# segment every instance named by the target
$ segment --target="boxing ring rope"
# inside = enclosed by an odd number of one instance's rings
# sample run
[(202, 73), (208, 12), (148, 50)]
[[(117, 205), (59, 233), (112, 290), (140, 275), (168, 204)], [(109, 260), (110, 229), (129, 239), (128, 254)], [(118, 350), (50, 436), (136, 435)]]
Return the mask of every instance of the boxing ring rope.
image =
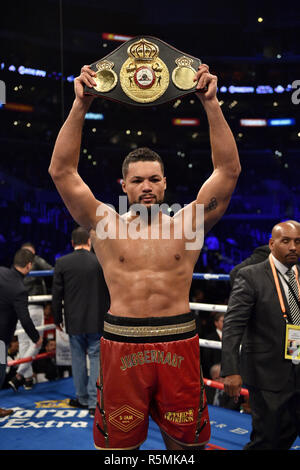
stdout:
[[(190, 306), (191, 310), (218, 312), (225, 313), (227, 309), (227, 305), (218, 305), (202, 303), (190, 302)], [(44, 353), (36, 355), (36, 356), (9, 361), (7, 364), (9, 367), (17, 365), (22, 363), (29, 362), (49, 357), (53, 357), (55, 355), (55, 351), (52, 352)], [(230, 280), (229, 275), (221, 274), (195, 273), (193, 275), (193, 279), (226, 281)], [(217, 341), (208, 340), (200, 338), (199, 341), (200, 346), (215, 349), (221, 349), (221, 342)], [(29, 296), (28, 299), (29, 303), (44, 302), (51, 302), (52, 298), (52, 295), (37, 295), (33, 296)], [(204, 382), (207, 386), (221, 390), (225, 389), (223, 383), (204, 378)], [(53, 270), (47, 270), (45, 271), (32, 271), (28, 274), (35, 277), (52, 276), (54, 272)], [(56, 328), (56, 324), (48, 324), (35, 328), (39, 331), (43, 331)], [(248, 390), (241, 388), (240, 394), (246, 397), (250, 396)], [(15, 331), (16, 336), (24, 332), (23, 328)]]
[[(221, 390), (224, 390), (224, 384), (220, 382), (214, 381), (213, 380), (204, 378), (204, 382), (207, 386)], [(243, 388), (241, 388), (240, 393), (240, 395), (247, 397), (249, 397), (249, 392), (247, 389)]]
[(42, 353), (38, 355), (20, 359), (9, 361), (7, 364), (8, 367), (15, 366), (20, 364), (34, 361), (46, 358), (55, 356), (55, 351), (51, 351), (53, 352), (43, 353)]
[[(7, 364), (8, 368), (9, 367), (15, 366), (23, 363), (30, 362), (46, 358), (53, 357), (54, 357), (56, 353), (57, 352), (53, 351), (51, 352), (38, 354), (37, 356), (33, 356), (16, 360), (9, 361)], [(209, 379), (203, 378), (204, 383), (205, 385), (216, 389), (223, 390), (224, 390), (224, 384), (220, 382)], [(242, 395), (246, 397), (249, 397), (249, 393), (247, 389), (242, 388), (240, 391), (240, 395)]]

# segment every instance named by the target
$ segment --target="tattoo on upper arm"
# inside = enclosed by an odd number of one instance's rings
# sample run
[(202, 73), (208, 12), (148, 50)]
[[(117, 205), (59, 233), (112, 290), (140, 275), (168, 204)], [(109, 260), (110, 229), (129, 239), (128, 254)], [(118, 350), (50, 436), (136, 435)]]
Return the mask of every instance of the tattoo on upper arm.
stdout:
[(205, 207), (205, 211), (211, 211), (216, 209), (218, 205), (218, 202), (216, 198), (214, 196)]

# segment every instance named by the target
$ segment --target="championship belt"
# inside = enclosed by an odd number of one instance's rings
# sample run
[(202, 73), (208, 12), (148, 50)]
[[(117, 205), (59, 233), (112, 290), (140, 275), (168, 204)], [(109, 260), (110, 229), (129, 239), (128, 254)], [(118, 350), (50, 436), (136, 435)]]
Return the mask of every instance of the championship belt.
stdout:
[(93, 77), (97, 85), (91, 88), (85, 85), (85, 94), (100, 96), (118, 102), (139, 106), (152, 106), (161, 104), (171, 101), (195, 91), (197, 83), (194, 79), (196, 72), (201, 64), (201, 60), (177, 50), (168, 44), (156, 38), (149, 36), (140, 36), (127, 41), (105, 57), (91, 64), (90, 67), (97, 75)]

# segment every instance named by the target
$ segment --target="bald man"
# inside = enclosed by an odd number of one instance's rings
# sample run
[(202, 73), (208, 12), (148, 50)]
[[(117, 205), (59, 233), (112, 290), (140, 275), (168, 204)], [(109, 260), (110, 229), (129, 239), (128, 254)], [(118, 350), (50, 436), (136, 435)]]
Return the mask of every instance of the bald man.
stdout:
[[(266, 260), (260, 263), (242, 268), (235, 279), (224, 319), (222, 342), (222, 365), (221, 374), (224, 378), (225, 391), (229, 396), (238, 398), (242, 384), (249, 388), (252, 417), (252, 431), (249, 442), (244, 449), (289, 449), (300, 432), (300, 365), (294, 356), (286, 357), (286, 335), (300, 335), (299, 284), (299, 269), (297, 265), (300, 254), (300, 224), (295, 221), (287, 221), (274, 225), (269, 243), (271, 254)], [(242, 342), (241, 355), (239, 349)]]

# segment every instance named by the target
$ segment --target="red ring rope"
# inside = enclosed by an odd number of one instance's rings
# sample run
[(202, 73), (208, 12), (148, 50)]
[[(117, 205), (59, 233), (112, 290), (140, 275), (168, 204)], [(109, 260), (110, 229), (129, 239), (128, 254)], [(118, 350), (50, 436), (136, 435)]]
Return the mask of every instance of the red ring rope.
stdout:
[[(16, 360), (9, 361), (6, 365), (10, 367), (23, 363), (30, 362), (41, 359), (55, 356), (55, 351), (51, 352), (45, 353), (43, 353), (36, 356), (24, 358)], [(218, 389), (223, 390), (224, 390), (224, 385), (223, 383), (204, 378), (204, 382), (207, 386)], [(247, 397), (249, 396), (249, 393), (247, 389), (242, 388), (239, 395), (243, 395)]]
[[(220, 382), (209, 380), (211, 379), (205, 379), (205, 378), (203, 379), (205, 384), (206, 385), (210, 387), (222, 390), (224, 390), (224, 384)], [(249, 397), (249, 393), (247, 389), (241, 388), (240, 393), (240, 395), (245, 395), (243, 396)]]
[(43, 353), (36, 356), (29, 357), (16, 360), (9, 361), (7, 364), (9, 367), (24, 363), (29, 362), (30, 362), (41, 359), (54, 356), (55, 355), (55, 351), (52, 352), (44, 353)]

